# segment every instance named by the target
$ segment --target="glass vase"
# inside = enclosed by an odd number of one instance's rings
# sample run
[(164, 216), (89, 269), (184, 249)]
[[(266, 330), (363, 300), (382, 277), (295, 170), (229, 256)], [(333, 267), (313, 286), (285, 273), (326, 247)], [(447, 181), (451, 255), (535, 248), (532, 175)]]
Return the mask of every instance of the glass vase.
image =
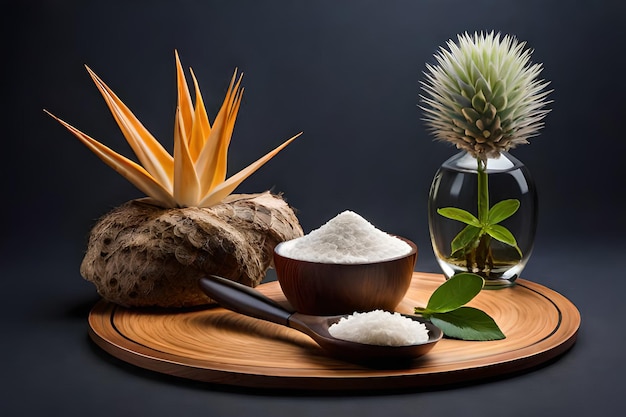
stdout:
[(430, 190), (428, 209), (430, 237), (435, 256), (446, 278), (462, 272), (474, 272), (484, 278), (486, 290), (511, 286), (520, 275), (532, 252), (537, 222), (537, 197), (535, 185), (526, 166), (508, 153), (502, 153), (500, 157), (481, 161), (462, 151), (444, 162), (434, 177)]

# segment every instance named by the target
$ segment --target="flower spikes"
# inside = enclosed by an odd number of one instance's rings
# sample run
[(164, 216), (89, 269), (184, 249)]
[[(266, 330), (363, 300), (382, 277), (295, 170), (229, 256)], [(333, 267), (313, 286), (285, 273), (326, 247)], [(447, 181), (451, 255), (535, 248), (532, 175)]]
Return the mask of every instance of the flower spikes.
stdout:
[(102, 160), (157, 203), (165, 208), (184, 207), (208, 207), (217, 204), (234, 191), (236, 187), (301, 134), (297, 134), (267, 154), (226, 180), (227, 154), (243, 93), (241, 85), (242, 76), (234, 72), (223, 103), (213, 123), (209, 121), (197, 80), (191, 69), (195, 95), (194, 107), (180, 60), (176, 51), (178, 100), (174, 126), (174, 145), (173, 156), (168, 153), (106, 84), (87, 66), (87, 70), (103, 97), (113, 116), (141, 165), (119, 154), (45, 110), (51, 116), (63, 125)]
[(446, 49), (442, 47), (435, 56), (437, 65), (426, 64), (425, 81), (421, 82), (424, 94), (420, 96), (427, 126), (437, 139), (451, 143), (483, 161), (490, 157), (496, 158), (503, 152), (522, 144), (528, 143), (528, 138), (538, 135), (538, 130), (543, 127), (543, 120), (549, 110), (544, 109), (549, 91), (545, 90), (549, 83), (538, 79), (543, 66), (530, 63), (531, 50), (525, 49), (526, 44), (509, 35), (503, 36), (491, 32), (471, 35), (466, 33), (458, 36), (458, 43), (448, 40)]

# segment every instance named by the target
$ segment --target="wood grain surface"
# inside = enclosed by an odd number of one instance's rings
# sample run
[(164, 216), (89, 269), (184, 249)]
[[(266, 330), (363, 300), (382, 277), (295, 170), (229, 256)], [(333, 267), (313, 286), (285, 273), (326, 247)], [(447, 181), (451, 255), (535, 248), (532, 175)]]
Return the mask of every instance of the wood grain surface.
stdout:
[[(574, 344), (580, 323), (580, 315), (576, 307), (562, 295), (541, 285), (520, 279), (514, 287), (497, 290), (484, 290), (467, 305), (482, 309), (493, 317), (507, 337), (502, 341), (477, 342), (443, 339), (428, 354), (399, 369), (364, 367), (328, 357), (309, 337), (293, 329), (244, 316), (218, 307), (180, 311), (163, 311), (128, 309), (103, 301), (96, 304), (89, 315), (89, 335), (103, 349), (123, 361), (158, 372), (189, 379), (236, 386), (316, 390), (354, 390), (435, 387), (509, 374), (535, 367), (563, 353)], [(402, 313), (412, 313), (413, 306), (425, 306), (430, 295), (444, 280), (443, 275), (415, 272), (408, 292), (396, 310)], [(280, 303), (287, 303), (277, 282), (270, 282), (256, 288)]]

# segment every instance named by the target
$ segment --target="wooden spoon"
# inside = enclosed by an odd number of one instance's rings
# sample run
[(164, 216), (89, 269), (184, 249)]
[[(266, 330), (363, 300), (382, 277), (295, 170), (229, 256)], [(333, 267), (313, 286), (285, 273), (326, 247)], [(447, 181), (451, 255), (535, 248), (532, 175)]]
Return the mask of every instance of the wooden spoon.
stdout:
[(329, 327), (340, 320), (345, 315), (331, 316), (318, 316), (302, 314), (297, 312), (289, 311), (274, 301), (257, 291), (247, 286), (215, 275), (200, 279), (200, 287), (209, 297), (225, 308), (248, 316), (286, 326), (298, 330), (312, 338), (329, 355), (353, 362), (380, 363), (387, 363), (404, 362), (425, 354), (442, 338), (442, 331), (431, 323), (415, 316), (405, 315), (405, 317), (424, 323), (429, 332), (429, 340), (422, 344), (402, 346), (386, 346), (366, 344), (338, 339), (329, 334)]

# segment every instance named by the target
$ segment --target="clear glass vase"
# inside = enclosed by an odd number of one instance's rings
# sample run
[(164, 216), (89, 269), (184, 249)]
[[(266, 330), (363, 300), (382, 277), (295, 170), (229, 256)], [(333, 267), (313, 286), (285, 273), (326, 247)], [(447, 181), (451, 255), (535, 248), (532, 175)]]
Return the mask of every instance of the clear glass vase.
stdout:
[(525, 165), (507, 153), (482, 163), (466, 152), (461, 152), (444, 162), (437, 172), (431, 185), (428, 208), (430, 237), (436, 258), (447, 279), (460, 272), (472, 272), (484, 277), (486, 290), (511, 286), (520, 275), (532, 252), (537, 222), (537, 198), (535, 185)]

